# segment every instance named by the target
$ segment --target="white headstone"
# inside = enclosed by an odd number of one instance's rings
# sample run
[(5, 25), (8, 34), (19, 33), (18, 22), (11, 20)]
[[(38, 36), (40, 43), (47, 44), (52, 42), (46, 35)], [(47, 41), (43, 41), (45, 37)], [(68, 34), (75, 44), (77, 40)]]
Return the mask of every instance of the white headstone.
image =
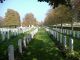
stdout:
[(13, 45), (9, 45), (8, 50), (8, 56), (9, 60), (14, 60), (14, 46)]
[(24, 47), (26, 48), (26, 37), (24, 37), (23, 42)]
[(22, 54), (22, 40), (20, 38), (18, 41), (19, 52)]
[(70, 34), (71, 36), (73, 31), (71, 30), (70, 30)]
[(66, 36), (64, 36), (64, 38), (63, 42), (65, 49), (67, 45), (66, 44)]
[(55, 32), (55, 35), (54, 35), (56, 39), (56, 32), (55, 30), (54, 34)]
[(75, 37), (75, 31), (73, 31), (73, 37)]
[(67, 30), (65, 28), (65, 34), (67, 34)]
[(57, 31), (57, 41), (59, 41), (59, 33)]
[(29, 44), (29, 37), (27, 35), (27, 44)]
[(70, 38), (69, 45), (71, 51), (73, 51), (73, 40), (74, 39)]
[(2, 35), (2, 39), (4, 42), (5, 38), (5, 32), (3, 31), (1, 35)]
[(62, 34), (60, 34), (60, 43), (62, 43)]
[(7, 35), (7, 39), (10, 39), (10, 35), (8, 34), (10, 34), (8, 30)]
[(78, 32), (77, 30), (77, 38), (80, 38), (79, 34), (80, 36), (80, 34), (79, 30)]

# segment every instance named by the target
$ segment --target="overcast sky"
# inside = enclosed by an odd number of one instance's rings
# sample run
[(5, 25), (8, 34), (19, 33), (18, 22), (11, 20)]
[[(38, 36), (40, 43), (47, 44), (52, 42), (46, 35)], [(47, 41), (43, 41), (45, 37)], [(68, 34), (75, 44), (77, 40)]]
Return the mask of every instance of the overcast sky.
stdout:
[(34, 15), (37, 19), (37, 20), (42, 21), (40, 20), (44, 20), (44, 19), (46, 15), (46, 14), (50, 8), (51, 7), (47, 4), (49, 3), (43, 2), (39, 2), (36, 0), (6, 0), (2, 5), (0, 2), (0, 16), (4, 16), (3, 17), (5, 16), (5, 11), (6, 13), (7, 9), (12, 9), (16, 11), (20, 14), (21, 20), (22, 20), (27, 13), (33, 13)]

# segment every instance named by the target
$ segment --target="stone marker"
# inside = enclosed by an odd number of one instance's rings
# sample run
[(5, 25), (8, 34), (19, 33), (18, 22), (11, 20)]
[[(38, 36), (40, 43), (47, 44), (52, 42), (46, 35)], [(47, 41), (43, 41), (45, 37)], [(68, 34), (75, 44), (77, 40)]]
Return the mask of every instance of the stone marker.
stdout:
[(66, 44), (66, 39), (67, 41), (66, 36), (64, 36), (63, 45), (64, 43), (64, 47), (65, 49), (67, 45)]
[(57, 41), (59, 41), (59, 34), (58, 36), (59, 33), (57, 31)]
[(66, 28), (66, 33), (68, 36), (68, 30)]
[(4, 42), (5, 38), (5, 32), (2, 32), (1, 36), (2, 34), (2, 39)]
[(14, 46), (13, 45), (9, 45), (8, 50), (8, 56), (9, 60), (14, 60)]
[(70, 38), (69, 45), (71, 51), (73, 51), (73, 40), (74, 39)]
[(54, 37), (54, 30), (52, 33), (53, 37)]
[(34, 35), (32, 32), (31, 35), (32, 40)]
[(19, 52), (22, 54), (22, 40), (20, 38), (18, 41)]
[(75, 33), (77, 32), (73, 31), (73, 37), (75, 37)]
[(24, 37), (23, 42), (24, 47), (26, 48), (26, 37)]
[(60, 43), (62, 43), (62, 34), (60, 34)]
[(77, 38), (80, 38), (80, 32), (78, 30), (77, 33)]
[(68, 35), (72, 35), (73, 31), (71, 30), (69, 30), (70, 34)]
[(65, 31), (67, 35), (67, 30), (65, 28), (66, 31)]
[(10, 39), (10, 34), (8, 30), (7, 35), (7, 39)]
[(29, 37), (27, 35), (27, 44), (29, 44)]

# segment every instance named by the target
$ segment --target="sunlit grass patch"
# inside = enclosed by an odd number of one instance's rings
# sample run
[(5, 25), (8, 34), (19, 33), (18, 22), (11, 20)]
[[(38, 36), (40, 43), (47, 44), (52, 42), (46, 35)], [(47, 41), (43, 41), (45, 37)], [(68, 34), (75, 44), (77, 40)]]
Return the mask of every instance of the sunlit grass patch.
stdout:
[[(55, 44), (49, 36), (47, 32), (46, 32), (44, 28), (40, 28), (42, 29), (39, 29), (38, 33), (34, 36), (34, 38), (30, 44), (28, 45), (28, 49), (26, 50), (24, 55), (22, 55), (27, 57), (23, 57), (23, 59), (30, 60), (35, 60), (35, 59), (38, 60), (63, 60), (63, 58), (59, 51), (59, 50), (55, 45)], [(33, 59), (33, 58), (34, 58), (34, 59)]]

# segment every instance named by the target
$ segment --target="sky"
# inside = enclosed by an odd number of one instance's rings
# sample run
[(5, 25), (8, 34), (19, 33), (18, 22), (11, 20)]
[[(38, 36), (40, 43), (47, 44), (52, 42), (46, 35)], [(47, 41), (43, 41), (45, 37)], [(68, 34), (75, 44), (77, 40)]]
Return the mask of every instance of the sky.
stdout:
[(16, 11), (20, 14), (21, 21), (22, 21), (26, 14), (29, 13), (33, 13), (35, 17), (38, 21), (43, 21), (44, 20), (49, 9), (52, 8), (47, 4), (49, 3), (43, 2), (39, 2), (36, 0), (6, 0), (5, 2), (1, 4), (0, 2), (0, 16), (4, 17), (6, 12), (7, 12), (7, 9), (12, 9)]

